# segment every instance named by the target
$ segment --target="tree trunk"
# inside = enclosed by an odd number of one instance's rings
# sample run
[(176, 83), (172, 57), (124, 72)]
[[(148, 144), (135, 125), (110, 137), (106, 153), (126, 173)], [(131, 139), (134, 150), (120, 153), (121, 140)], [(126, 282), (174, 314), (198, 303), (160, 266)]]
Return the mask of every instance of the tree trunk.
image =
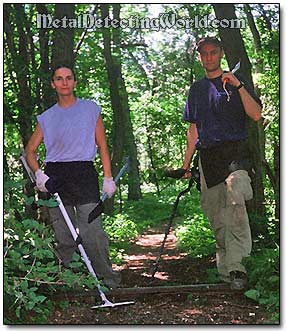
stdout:
[[(110, 95), (113, 112), (113, 141), (112, 164), (113, 176), (117, 173), (121, 165), (124, 153), (124, 149), (130, 158), (130, 167), (128, 183), (128, 198), (131, 200), (137, 200), (141, 198), (140, 184), (139, 175), (136, 144), (133, 133), (127, 94), (125, 84), (122, 75), (121, 62), (120, 33), (120, 29), (114, 29), (111, 38), (111, 33), (109, 29), (103, 27), (104, 50), (104, 54), (108, 79), (110, 84)], [(102, 20), (109, 15), (109, 6), (103, 4), (101, 7), (101, 14)], [(119, 19), (120, 9), (120, 5), (113, 5), (113, 13), (115, 19)]]
[(265, 23), (266, 27), (270, 34), (272, 34), (272, 26), (271, 21), (266, 12), (264, 8), (264, 5), (262, 4), (256, 4), (256, 5), (259, 9), (259, 11)]
[[(38, 106), (41, 111), (45, 110), (52, 106), (56, 101), (56, 94), (52, 89), (50, 83), (51, 78), (50, 75), (50, 69), (49, 46), (49, 29), (41, 28), (39, 31), (40, 56), (40, 72), (39, 76), (40, 82), (40, 91), (38, 91), (39, 96), (38, 97)], [(47, 15), (48, 11), (44, 3), (37, 3), (36, 6), (38, 13)]]
[[(28, 46), (28, 42), (24, 26), (25, 18), (24, 8), (22, 4), (15, 4), (14, 6), (16, 23), (18, 34), (18, 38), (17, 42), (11, 27), (12, 20), (11, 15), (12, 9), (11, 5), (5, 7), (5, 16), (4, 29), (6, 36), (6, 40), (10, 54), (14, 71), (16, 76), (17, 87), (16, 91), (18, 98), (18, 104), (19, 112), (18, 121), (20, 125), (20, 133), (23, 145), (25, 147), (32, 133), (32, 126), (31, 119), (34, 106), (34, 101), (31, 95), (30, 86), (30, 77), (29, 66), (30, 60), (27, 48)], [(16, 44), (19, 46), (17, 50)]]
[[(280, 214), (280, 149), (279, 145), (275, 140), (274, 145), (274, 168), (275, 186), (274, 190), (275, 196), (275, 204), (276, 202), (275, 211), (275, 218), (279, 220)], [(279, 223), (278, 225), (278, 235), (279, 233)], [(279, 234), (278, 237), (279, 239)]]
[[(20, 123), (18, 128), (24, 149), (32, 133), (32, 114), (35, 106), (33, 98), (31, 94), (31, 78), (29, 68), (31, 61), (36, 60), (31, 58), (31, 53), (28, 52), (28, 38), (25, 29), (26, 15), (25, 17), (24, 6), (21, 4), (14, 4), (15, 20), (17, 31), (17, 37), (16, 37), (12, 28), (11, 22), (13, 22), (12, 15), (13, 10), (12, 5), (8, 5), (6, 4), (4, 8), (5, 14), (4, 28), (5, 34), (5, 39), (10, 55), (12, 68), (10, 69), (10, 73), (14, 72), (16, 77), (15, 84), (15, 93), (17, 93), (18, 118), (16, 122)], [(31, 217), (35, 217), (37, 216), (34, 210), (33, 211), (28, 205), (26, 208), (26, 213)], [(34, 195), (34, 190), (28, 185), (24, 189), (24, 190), (28, 196)], [(27, 178), (26, 174), (24, 172), (24, 178)], [(8, 111), (7, 107), (3, 107)]]
[[(66, 64), (72, 67), (74, 66), (74, 34), (75, 28), (58, 28), (53, 30), (53, 38), (52, 57), (51, 62), (52, 60), (52, 67), (53, 67), (59, 64)], [(75, 18), (75, 4), (71, 3), (57, 3), (55, 6), (55, 10), (54, 19), (61, 19), (65, 16), (69, 18)]]
[[(264, 157), (264, 146), (260, 138), (260, 131), (261, 133), (262, 120), (255, 122), (248, 117), (248, 144), (251, 152), (255, 172), (252, 181), (254, 197), (247, 205), (251, 218), (251, 226), (254, 221), (254, 229), (258, 230), (259, 228), (258, 224), (262, 225), (261, 231), (264, 227), (262, 223), (258, 223), (258, 219), (262, 220), (265, 216), (264, 199), (264, 190), (262, 176), (262, 164)], [(251, 66), (243, 41), (241, 34), (239, 29), (219, 29), (220, 36), (226, 56), (229, 67), (232, 68), (240, 59), (241, 63), (241, 72), (247, 80), (249, 84), (253, 87), (253, 84), (251, 72)], [(213, 4), (213, 5), (217, 19), (236, 19), (235, 9), (233, 4)]]
[[(273, 147), (273, 157), (274, 169), (271, 169), (270, 164), (265, 164), (265, 169), (267, 169), (267, 175), (271, 181), (272, 187), (274, 191), (275, 211), (275, 219), (279, 219), (279, 147), (275, 140)], [(251, 12), (251, 8), (249, 4), (244, 5), (245, 12), (247, 16), (249, 26), (252, 33), (253, 38), (253, 42), (257, 60), (256, 73), (263, 73), (262, 45), (260, 35), (255, 23), (253, 16)], [(259, 130), (260, 136), (262, 140), (262, 146), (264, 146), (263, 157), (264, 155), (264, 162), (266, 162), (265, 159), (265, 134), (263, 125), (259, 127), (260, 131)], [(263, 7), (260, 7), (261, 11), (263, 10), (265, 18), (267, 19), (267, 17)], [(267, 28), (271, 30), (270, 22), (267, 22)], [(260, 94), (260, 90), (256, 89), (257, 93)], [(279, 233), (279, 229), (275, 229)]]
[(248, 24), (252, 34), (253, 38), (253, 43), (255, 52), (256, 60), (257, 58), (256, 65), (256, 72), (262, 72), (263, 68), (262, 48), (261, 40), (260, 35), (255, 23), (254, 18), (252, 14), (250, 5), (248, 4), (244, 4), (244, 10), (247, 18)]
[[(160, 188), (158, 179), (156, 173), (156, 169), (157, 169), (154, 155), (154, 151), (152, 137), (152, 129), (149, 125), (149, 115), (147, 109), (145, 109), (143, 114), (145, 121), (146, 134), (147, 142), (147, 153), (150, 160), (149, 173), (149, 177), (151, 181), (151, 182), (155, 184), (157, 192), (157, 195), (160, 196)], [(150, 84), (148, 76), (145, 69), (139, 62), (137, 58), (133, 55), (132, 50), (129, 50), (129, 54), (134, 63), (142, 74), (143, 77), (145, 82), (146, 88), (146, 90), (150, 92), (151, 95), (151, 99), (154, 95), (154, 93), (156, 85), (156, 81), (154, 78), (152, 86), (151, 84)]]

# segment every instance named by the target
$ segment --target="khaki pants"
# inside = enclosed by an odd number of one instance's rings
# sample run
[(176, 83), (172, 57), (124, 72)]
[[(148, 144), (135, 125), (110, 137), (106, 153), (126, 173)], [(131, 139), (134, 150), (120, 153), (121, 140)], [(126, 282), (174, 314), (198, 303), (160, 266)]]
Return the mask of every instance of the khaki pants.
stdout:
[(246, 257), (250, 254), (252, 246), (251, 234), (248, 216), (245, 204), (246, 200), (252, 199), (253, 195), (250, 178), (247, 171), (243, 170), (238, 170), (230, 174), (224, 182), (208, 189), (206, 185), (201, 165), (199, 160), (199, 165), (201, 185), (201, 204), (203, 212), (208, 218), (215, 235), (216, 243), (216, 256), (218, 272), (222, 280), (229, 281), (229, 272), (236, 271), (246, 272), (245, 268), (242, 264), (242, 258)]
[[(103, 279), (104, 284), (109, 287), (117, 287), (121, 280), (121, 275), (113, 270), (109, 255), (109, 244), (107, 235), (103, 228), (101, 218), (100, 216), (91, 223), (88, 223), (88, 218), (89, 214), (95, 207), (96, 203), (89, 203), (82, 205), (78, 205), (74, 207), (70, 206), (65, 206), (68, 214), (75, 228), (78, 229), (82, 239), (82, 244), (99, 279)], [(63, 264), (68, 268), (71, 258), (77, 247), (59, 208), (55, 207), (56, 208), (49, 208), (50, 217), (55, 233), (56, 238), (58, 242), (57, 251), (61, 257)]]

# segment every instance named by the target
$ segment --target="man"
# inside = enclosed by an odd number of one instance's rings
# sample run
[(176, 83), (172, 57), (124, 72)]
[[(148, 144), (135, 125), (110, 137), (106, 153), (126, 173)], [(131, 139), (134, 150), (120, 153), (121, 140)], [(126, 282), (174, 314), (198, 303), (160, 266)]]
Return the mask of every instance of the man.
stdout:
[[(89, 214), (96, 206), (100, 198), (98, 175), (93, 165), (98, 149), (100, 155), (104, 173), (103, 190), (110, 197), (116, 192), (116, 186), (112, 177), (109, 152), (106, 141), (105, 130), (99, 107), (94, 101), (77, 98), (73, 93), (76, 86), (76, 79), (73, 69), (67, 65), (60, 65), (52, 71), (51, 86), (57, 92), (58, 102), (42, 114), (37, 116), (38, 122), (35, 130), (26, 147), (27, 162), (35, 173), (37, 186), (40, 191), (47, 192), (50, 184), (58, 186), (57, 190), (75, 227), (79, 229), (83, 245), (95, 271), (107, 287), (114, 288), (120, 284), (120, 275), (112, 270), (109, 254), (109, 245), (107, 236), (102, 226), (100, 217), (88, 223)], [(49, 213), (58, 243), (57, 250), (65, 267), (69, 267), (72, 255), (77, 248), (72, 236), (58, 207), (49, 209)], [(46, 147), (45, 174), (40, 168), (36, 158), (37, 149), (43, 140)]]
[(252, 90), (237, 76), (231, 72), (223, 72), (221, 65), (221, 60), (224, 54), (220, 41), (214, 37), (207, 37), (200, 40), (196, 45), (200, 60), (207, 76), (191, 85), (188, 98), (182, 119), (190, 122), (187, 134), (187, 144), (183, 165), (183, 169), (189, 169), (192, 156), (197, 147), (201, 156), (199, 161), (201, 188), (201, 204), (203, 212), (208, 218), (215, 235), (216, 243), (216, 253), (218, 273), (222, 281), (230, 283), (231, 288), (241, 290), (245, 288), (247, 284), (246, 270), (242, 263), (242, 258), (250, 255), (252, 244), (248, 216), (246, 210), (245, 201), (253, 198), (253, 194), (248, 174), (249, 160), (246, 144), (247, 134), (246, 123), (246, 115), (257, 122), (261, 117), (261, 103)]

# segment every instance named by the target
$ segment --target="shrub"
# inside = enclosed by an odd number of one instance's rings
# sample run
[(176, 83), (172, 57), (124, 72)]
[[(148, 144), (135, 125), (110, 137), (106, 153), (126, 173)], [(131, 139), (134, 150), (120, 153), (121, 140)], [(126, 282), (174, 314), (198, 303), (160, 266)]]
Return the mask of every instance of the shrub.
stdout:
[(107, 216), (104, 218), (103, 225), (105, 230), (108, 234), (110, 239), (114, 242), (119, 243), (127, 242), (130, 241), (134, 239), (138, 236), (137, 228), (136, 224), (125, 215), (121, 214), (117, 214), (112, 216)]
[(251, 256), (244, 259), (244, 263), (248, 271), (249, 284), (251, 289), (244, 293), (247, 297), (257, 301), (260, 304), (266, 305), (268, 311), (272, 320), (279, 320), (279, 305), (280, 301), (279, 294), (280, 287), (279, 268), (279, 247), (277, 246), (272, 249), (269, 248), (260, 250), (255, 254)]
[(176, 235), (178, 239), (178, 246), (188, 253), (191, 257), (200, 257), (212, 255), (215, 251), (215, 241), (213, 233), (207, 220), (202, 214), (192, 216), (194, 217), (184, 221), (183, 225), (179, 225), (176, 229)]

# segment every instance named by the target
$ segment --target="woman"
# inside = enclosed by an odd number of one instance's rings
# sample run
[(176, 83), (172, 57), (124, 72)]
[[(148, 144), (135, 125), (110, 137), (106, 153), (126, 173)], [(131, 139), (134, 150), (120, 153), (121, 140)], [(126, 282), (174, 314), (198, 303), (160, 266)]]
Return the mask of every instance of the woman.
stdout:
[[(35, 173), (37, 188), (44, 193), (48, 191), (45, 185), (51, 177), (58, 188), (57, 190), (75, 227), (79, 229), (83, 245), (99, 278), (103, 280), (104, 284), (111, 289), (118, 286), (120, 282), (120, 274), (112, 270), (109, 254), (109, 245), (107, 236), (102, 226), (101, 216), (88, 224), (88, 216), (97, 204), (100, 198), (98, 179), (97, 173), (93, 166), (97, 151), (99, 151), (104, 174), (103, 191), (110, 197), (116, 192), (116, 186), (112, 177), (109, 152), (106, 141), (105, 130), (99, 107), (94, 101), (77, 98), (74, 93), (76, 85), (76, 79), (73, 69), (66, 65), (60, 65), (53, 70), (51, 80), (51, 86), (56, 91), (58, 99), (57, 103), (37, 117), (38, 122), (34, 132), (29, 141), (26, 148), (27, 162)], [(64, 266), (68, 267), (72, 256), (77, 247), (61, 213), (58, 207), (48, 209), (58, 243), (57, 250)], [(40, 168), (36, 157), (38, 147), (43, 141), (46, 149), (45, 166), (44, 173)]]

